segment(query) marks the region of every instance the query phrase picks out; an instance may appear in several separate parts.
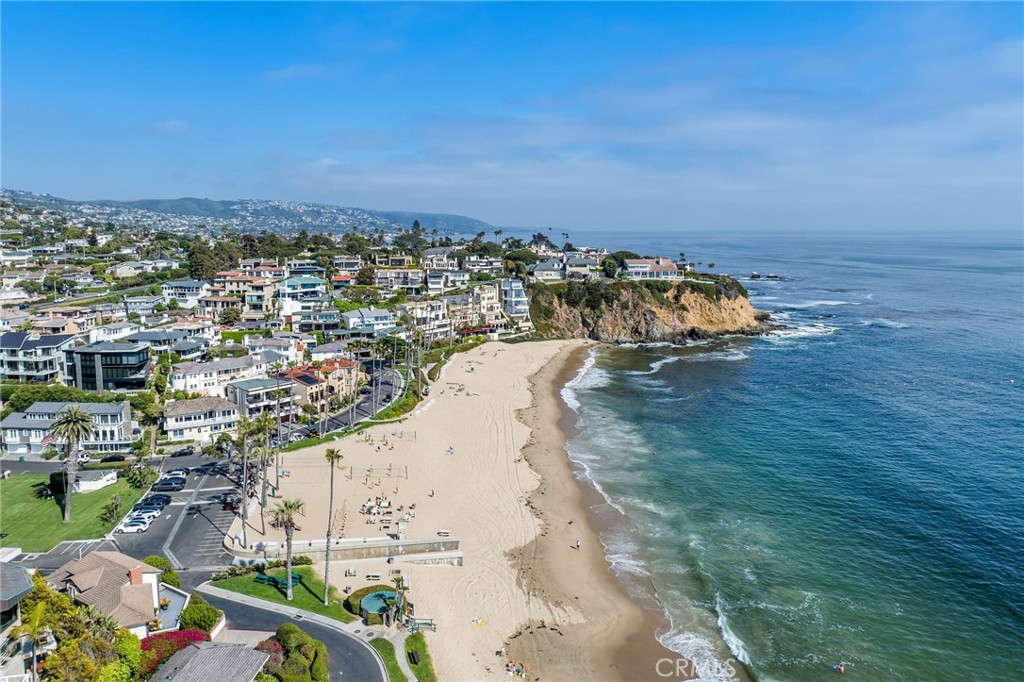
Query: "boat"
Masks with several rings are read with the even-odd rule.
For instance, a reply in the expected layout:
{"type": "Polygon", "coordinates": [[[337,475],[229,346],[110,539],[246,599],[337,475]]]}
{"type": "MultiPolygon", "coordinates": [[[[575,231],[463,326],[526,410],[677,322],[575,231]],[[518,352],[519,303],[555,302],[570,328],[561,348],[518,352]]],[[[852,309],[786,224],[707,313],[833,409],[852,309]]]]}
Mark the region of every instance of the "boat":
{"type": "Polygon", "coordinates": [[[756,280],[761,279],[761,277],[758,272],[752,272],[750,276],[751,281],[752,280],[756,280]]]}

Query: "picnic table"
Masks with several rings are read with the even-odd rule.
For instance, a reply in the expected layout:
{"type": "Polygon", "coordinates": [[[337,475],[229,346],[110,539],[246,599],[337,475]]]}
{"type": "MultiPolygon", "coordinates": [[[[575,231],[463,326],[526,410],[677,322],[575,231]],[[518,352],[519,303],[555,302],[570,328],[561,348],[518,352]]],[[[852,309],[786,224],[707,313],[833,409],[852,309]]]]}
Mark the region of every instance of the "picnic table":
{"type": "MultiPolygon", "coordinates": [[[[287,580],[283,578],[279,578],[260,573],[255,576],[254,581],[259,584],[267,584],[276,587],[283,588],[287,588],[288,584],[287,580]]],[[[294,587],[301,583],[303,578],[302,574],[291,573],[291,586],[294,587]]]]}

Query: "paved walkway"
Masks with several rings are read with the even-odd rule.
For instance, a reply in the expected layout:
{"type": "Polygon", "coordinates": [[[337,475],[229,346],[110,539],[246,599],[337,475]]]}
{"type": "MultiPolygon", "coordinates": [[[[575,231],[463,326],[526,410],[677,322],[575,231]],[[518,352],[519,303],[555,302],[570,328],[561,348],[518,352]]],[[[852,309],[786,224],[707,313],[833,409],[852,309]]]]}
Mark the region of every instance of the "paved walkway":
{"type": "Polygon", "coordinates": [[[346,623],[311,612],[218,588],[208,583],[204,583],[198,587],[197,591],[226,600],[274,612],[292,618],[309,621],[344,634],[371,650],[380,668],[381,679],[386,682],[388,678],[382,659],[375,649],[369,646],[365,638],[372,632],[375,637],[382,637],[391,641],[395,648],[395,653],[399,666],[410,682],[417,680],[408,662],[405,652],[405,641],[409,633],[403,628],[386,629],[366,626],[359,620],[350,623],[346,623]]]}

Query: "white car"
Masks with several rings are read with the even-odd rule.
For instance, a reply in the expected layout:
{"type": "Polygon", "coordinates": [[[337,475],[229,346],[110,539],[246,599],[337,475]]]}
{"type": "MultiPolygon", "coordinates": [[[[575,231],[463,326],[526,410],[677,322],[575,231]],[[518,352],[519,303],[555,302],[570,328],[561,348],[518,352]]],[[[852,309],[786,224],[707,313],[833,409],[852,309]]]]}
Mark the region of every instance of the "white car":
{"type": "Polygon", "coordinates": [[[166,479],[169,478],[186,478],[189,474],[188,470],[182,469],[174,469],[163,474],[162,478],[166,479]]]}
{"type": "Polygon", "coordinates": [[[304,439],[302,435],[297,433],[294,433],[289,436],[289,442],[294,443],[304,439]]]}
{"type": "Polygon", "coordinates": [[[147,510],[141,510],[133,512],[125,521],[131,521],[136,519],[149,520],[154,520],[162,515],[162,510],[151,509],[147,510]]]}
{"type": "Polygon", "coordinates": [[[139,533],[146,532],[152,523],[152,519],[128,519],[117,527],[116,527],[114,532],[118,534],[129,533],[139,533]]]}
{"type": "Polygon", "coordinates": [[[87,464],[91,462],[91,456],[87,454],[79,454],[77,458],[78,464],[81,465],[87,464]]]}

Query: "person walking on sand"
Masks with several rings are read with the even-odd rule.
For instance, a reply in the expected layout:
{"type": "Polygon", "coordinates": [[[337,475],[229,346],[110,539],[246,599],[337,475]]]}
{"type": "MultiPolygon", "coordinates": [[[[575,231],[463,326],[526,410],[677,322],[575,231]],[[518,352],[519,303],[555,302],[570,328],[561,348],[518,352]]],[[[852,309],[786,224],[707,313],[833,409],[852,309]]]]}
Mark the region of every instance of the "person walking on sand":
{"type": "Polygon", "coordinates": [[[581,545],[581,541],[578,539],[576,542],[575,546],[576,550],[580,550],[581,545]]]}

